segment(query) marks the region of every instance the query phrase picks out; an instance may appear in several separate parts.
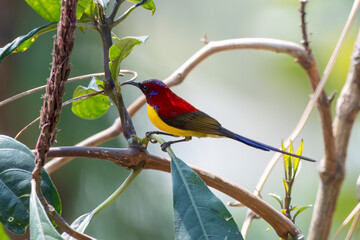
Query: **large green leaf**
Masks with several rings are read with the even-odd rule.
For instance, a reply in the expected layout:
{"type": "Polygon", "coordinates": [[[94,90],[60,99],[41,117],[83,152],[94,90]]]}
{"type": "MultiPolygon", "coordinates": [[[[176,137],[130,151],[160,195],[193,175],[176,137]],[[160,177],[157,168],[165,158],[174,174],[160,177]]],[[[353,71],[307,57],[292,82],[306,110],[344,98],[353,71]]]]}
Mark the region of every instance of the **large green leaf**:
{"type": "Polygon", "coordinates": [[[43,240],[53,240],[57,239],[59,240],[63,240],[63,239],[53,226],[48,217],[41,203],[36,194],[35,184],[34,186],[33,184],[31,188],[30,203],[30,239],[43,240]]]}
{"type": "MultiPolygon", "coordinates": [[[[85,99],[74,102],[72,106],[72,112],[76,115],[81,118],[90,120],[99,118],[104,115],[107,111],[111,104],[108,97],[100,94],[95,96],[85,99]]],[[[79,97],[88,94],[100,91],[97,85],[101,83],[100,81],[93,78],[90,82],[88,87],[78,86],[75,90],[73,94],[73,98],[79,97]]]]}
{"type": "MultiPolygon", "coordinates": [[[[150,0],[145,3],[141,5],[144,8],[148,10],[151,10],[152,12],[152,14],[154,14],[156,9],[155,5],[153,1],[154,0],[150,0]]],[[[139,3],[143,1],[141,0],[127,0],[127,1],[135,3],[139,3]]]]}
{"type": "Polygon", "coordinates": [[[131,52],[135,46],[145,42],[147,40],[148,36],[133,37],[126,37],[121,39],[117,38],[114,34],[113,39],[115,43],[110,47],[109,52],[109,58],[110,60],[109,65],[114,81],[116,81],[120,70],[120,64],[131,52]]]}
{"type": "Polygon", "coordinates": [[[243,239],[243,238],[232,216],[223,204],[208,188],[201,178],[189,167],[182,161],[172,155],[171,166],[171,170],[173,186],[173,200],[174,210],[175,232],[176,239],[233,239],[243,239]]]}
{"type": "Polygon", "coordinates": [[[13,53],[15,53],[22,52],[26,50],[34,43],[38,36],[49,31],[55,30],[57,27],[57,22],[54,22],[34,29],[27,34],[22,36],[18,37],[10,43],[9,43],[5,46],[2,48],[0,48],[0,62],[7,56],[13,53]]]}
{"type": "MultiPolygon", "coordinates": [[[[21,143],[7,136],[0,135],[0,221],[11,231],[18,234],[23,234],[29,223],[29,199],[31,190],[30,183],[32,176],[32,172],[35,166],[34,161],[34,155],[31,150],[21,143]]],[[[61,202],[57,191],[50,178],[44,170],[42,177],[41,187],[45,197],[50,204],[53,205],[57,212],[61,214],[61,202]]]]}
{"type": "Polygon", "coordinates": [[[61,6],[61,1],[59,0],[25,0],[37,13],[48,21],[51,22],[58,21],[60,20],[61,6]]]}

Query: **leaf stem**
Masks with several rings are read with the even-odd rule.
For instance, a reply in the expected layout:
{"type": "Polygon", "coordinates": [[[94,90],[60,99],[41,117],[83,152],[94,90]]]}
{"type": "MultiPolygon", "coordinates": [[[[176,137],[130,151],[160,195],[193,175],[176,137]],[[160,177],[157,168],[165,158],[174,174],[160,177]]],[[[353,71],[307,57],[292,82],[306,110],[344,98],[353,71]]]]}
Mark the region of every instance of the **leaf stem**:
{"type": "Polygon", "coordinates": [[[119,197],[129,186],[136,177],[140,174],[143,169],[142,167],[138,167],[138,168],[132,170],[132,171],[130,174],[117,190],[112,194],[103,202],[90,213],[94,215],[92,216],[96,216],[99,213],[119,197]]]}
{"type": "MultiPolygon", "coordinates": [[[[158,136],[153,134],[153,135],[150,136],[150,138],[156,141],[160,144],[164,144],[165,142],[165,140],[164,140],[158,136]]],[[[166,148],[167,152],[171,158],[175,158],[176,157],[174,152],[172,150],[170,146],[169,146],[166,148]]]]}

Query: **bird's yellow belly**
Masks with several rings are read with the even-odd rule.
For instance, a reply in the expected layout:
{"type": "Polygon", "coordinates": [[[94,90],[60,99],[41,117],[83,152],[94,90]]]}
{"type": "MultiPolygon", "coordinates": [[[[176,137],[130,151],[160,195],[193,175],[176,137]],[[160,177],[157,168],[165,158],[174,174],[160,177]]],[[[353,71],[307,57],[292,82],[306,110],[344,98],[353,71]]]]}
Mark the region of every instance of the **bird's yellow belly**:
{"type": "Polygon", "coordinates": [[[163,121],[161,119],[158,115],[156,111],[151,106],[147,104],[147,111],[149,118],[154,125],[159,129],[162,131],[178,136],[184,137],[188,136],[201,137],[214,137],[214,136],[207,134],[194,131],[186,130],[179,129],[174,127],[170,126],[163,121]]]}

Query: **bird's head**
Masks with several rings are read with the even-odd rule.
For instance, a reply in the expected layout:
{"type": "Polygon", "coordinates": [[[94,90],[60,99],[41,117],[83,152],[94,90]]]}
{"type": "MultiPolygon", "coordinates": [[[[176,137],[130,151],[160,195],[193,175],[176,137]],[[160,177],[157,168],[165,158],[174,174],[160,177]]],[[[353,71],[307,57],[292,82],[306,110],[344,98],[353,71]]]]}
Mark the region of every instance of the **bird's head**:
{"type": "Polygon", "coordinates": [[[123,82],[122,81],[121,86],[126,85],[132,85],[138,87],[143,93],[146,97],[148,101],[152,98],[156,96],[165,96],[168,91],[170,91],[168,87],[162,81],[155,79],[150,79],[152,80],[148,80],[141,82],[135,82],[131,81],[123,82]]]}

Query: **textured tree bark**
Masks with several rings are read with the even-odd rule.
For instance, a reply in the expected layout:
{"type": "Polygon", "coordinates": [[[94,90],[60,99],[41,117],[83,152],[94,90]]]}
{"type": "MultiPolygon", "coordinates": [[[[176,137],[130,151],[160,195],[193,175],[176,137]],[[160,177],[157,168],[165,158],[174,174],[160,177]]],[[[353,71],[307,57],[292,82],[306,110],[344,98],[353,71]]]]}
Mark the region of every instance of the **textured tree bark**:
{"type": "Polygon", "coordinates": [[[354,121],[358,113],[360,105],[360,31],[354,47],[354,48],[349,71],[346,82],[341,92],[337,102],[336,115],[333,125],[334,143],[334,156],[326,156],[321,162],[319,169],[321,180],[319,185],[318,192],[314,208],[313,217],[310,226],[308,238],[309,240],[313,239],[315,240],[328,239],[339,193],[345,176],[345,166],[347,149],[350,136],[354,121]],[[335,158],[330,161],[329,158],[335,158]]]}

